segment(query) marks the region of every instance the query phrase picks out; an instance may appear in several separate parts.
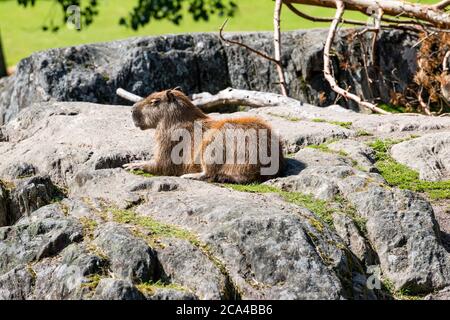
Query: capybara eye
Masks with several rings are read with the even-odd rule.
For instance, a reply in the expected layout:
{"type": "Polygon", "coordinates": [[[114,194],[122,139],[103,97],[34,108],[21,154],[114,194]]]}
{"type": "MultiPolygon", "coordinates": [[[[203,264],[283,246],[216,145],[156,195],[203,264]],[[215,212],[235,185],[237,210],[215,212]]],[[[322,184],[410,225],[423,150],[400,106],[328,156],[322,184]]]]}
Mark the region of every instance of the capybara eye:
{"type": "Polygon", "coordinates": [[[149,102],[153,105],[157,105],[160,101],[160,99],[153,99],[149,102]]]}

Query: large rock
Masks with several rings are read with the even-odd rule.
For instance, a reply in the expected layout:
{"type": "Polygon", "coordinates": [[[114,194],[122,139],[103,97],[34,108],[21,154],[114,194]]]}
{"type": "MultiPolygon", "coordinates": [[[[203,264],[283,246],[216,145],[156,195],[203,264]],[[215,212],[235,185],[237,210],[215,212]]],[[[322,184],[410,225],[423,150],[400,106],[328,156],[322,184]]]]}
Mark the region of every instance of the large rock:
{"type": "Polygon", "coordinates": [[[57,254],[71,243],[81,240],[82,236],[82,225],[75,219],[70,217],[66,217],[62,209],[58,204],[43,207],[32,213],[29,217],[25,217],[20,220],[13,226],[0,228],[0,274],[3,274],[22,264],[39,261],[47,257],[51,257],[57,254]]]}
{"type": "MultiPolygon", "coordinates": [[[[335,164],[328,160],[321,162],[324,157],[330,157],[329,153],[315,150],[317,161],[311,161],[312,155],[308,150],[309,167],[302,171],[298,175],[275,179],[267,183],[289,191],[296,191],[312,194],[319,198],[332,200],[338,196],[345,198],[356,210],[359,217],[366,220],[367,237],[372,245],[379,258],[383,274],[392,281],[396,289],[407,289],[413,292],[428,292],[450,285],[450,255],[442,244],[439,229],[435,219],[433,209],[427,201],[412,192],[389,187],[385,185],[383,179],[377,174],[364,172],[344,164],[336,163],[340,156],[336,155],[335,164]]],[[[304,159],[302,150],[295,157],[300,160],[304,159]]]]}
{"type": "Polygon", "coordinates": [[[391,149],[391,155],[396,160],[419,172],[420,179],[424,180],[433,181],[450,180],[450,130],[447,132],[442,132],[430,134],[394,145],[391,149]]]}
{"type": "MultiPolygon", "coordinates": [[[[180,86],[189,94],[203,91],[216,92],[229,86],[237,88],[274,92],[279,90],[277,74],[274,67],[264,59],[237,46],[224,45],[216,34],[193,34],[135,38],[113,42],[50,50],[36,53],[20,62],[15,75],[0,82],[0,124],[10,121],[21,110],[36,102],[53,101],[80,101],[110,104],[125,103],[115,95],[116,88],[121,87],[143,96],[153,91],[180,86]]],[[[344,71],[338,68],[339,63],[335,57],[335,75],[347,86],[351,86],[358,95],[369,92],[374,95],[365,98],[382,97],[383,101],[388,102],[390,91],[402,91],[411,81],[416,69],[415,56],[417,49],[412,48],[416,40],[405,32],[383,31],[377,44],[377,65],[381,68],[380,72],[371,72],[371,91],[360,60],[361,47],[358,41],[350,43],[344,40],[352,35],[353,30],[341,30],[336,41],[340,62],[347,62],[357,69],[352,71],[344,71]],[[397,69],[395,76],[391,71],[397,69]],[[349,56],[348,52],[355,53],[349,56]]],[[[328,30],[299,30],[283,33],[283,50],[282,61],[285,67],[290,96],[317,105],[331,105],[336,97],[323,77],[323,48],[328,30]]],[[[255,48],[271,53],[273,49],[272,32],[232,34],[226,37],[242,41],[255,48]]],[[[372,37],[368,37],[364,40],[369,45],[372,37]]],[[[353,102],[347,102],[354,108],[358,108],[353,102]]],[[[348,103],[342,98],[339,103],[348,103]]]]}
{"type": "Polygon", "coordinates": [[[153,249],[148,246],[144,240],[134,237],[130,231],[119,225],[114,223],[107,223],[96,230],[96,236],[94,243],[107,255],[111,262],[111,271],[122,279],[126,279],[132,282],[146,282],[155,280],[156,268],[157,268],[156,255],[153,249]]]}
{"type": "MultiPolygon", "coordinates": [[[[96,184],[95,190],[89,187],[77,186],[82,197],[99,197],[110,203],[118,201],[108,190],[112,182],[111,175],[104,171],[114,172],[116,186],[120,185],[126,191],[134,190],[143,196],[144,202],[136,207],[136,212],[144,217],[149,217],[161,223],[172,225],[188,230],[208,247],[212,256],[222,262],[233,291],[245,298],[299,299],[337,299],[347,297],[363,298],[371,297],[370,292],[355,293],[353,287],[360,278],[360,268],[358,260],[346,254],[343,243],[337,235],[317,220],[316,216],[306,209],[287,203],[275,196],[254,195],[233,191],[206,183],[186,180],[178,178],[154,177],[146,180],[168,183],[168,179],[179,186],[173,191],[163,191],[135,187],[142,182],[132,183],[134,176],[119,169],[114,170],[98,170],[89,174],[91,182],[85,181],[85,185],[96,184]],[[131,177],[130,183],[125,180],[127,175],[131,177]]],[[[197,273],[189,272],[184,274],[185,279],[179,279],[178,270],[189,270],[190,265],[170,257],[163,250],[161,263],[176,279],[204,294],[207,283],[201,286],[196,278],[201,276],[197,273]]],[[[197,270],[209,281],[213,280],[210,266],[197,270]]],[[[181,246],[172,250],[185,251],[181,246]]]]}
{"type": "Polygon", "coordinates": [[[2,177],[12,179],[17,177],[17,168],[23,168],[25,162],[28,168],[32,167],[34,173],[48,174],[55,183],[65,185],[80,169],[97,169],[118,167],[133,160],[147,158],[151,155],[152,137],[151,133],[138,130],[133,124],[129,108],[78,103],[74,104],[60,103],[56,104],[40,104],[26,110],[16,119],[3,128],[10,138],[7,142],[0,142],[0,171],[2,177]]]}

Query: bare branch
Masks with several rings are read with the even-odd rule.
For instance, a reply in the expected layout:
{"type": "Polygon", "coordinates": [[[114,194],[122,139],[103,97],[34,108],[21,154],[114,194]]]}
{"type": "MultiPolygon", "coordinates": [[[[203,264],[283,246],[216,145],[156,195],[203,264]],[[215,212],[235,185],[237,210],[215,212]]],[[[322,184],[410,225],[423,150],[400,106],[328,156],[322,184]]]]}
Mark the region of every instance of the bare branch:
{"type": "MultiPolygon", "coordinates": [[[[332,22],[334,18],[328,18],[330,17],[325,18],[321,17],[317,17],[311,16],[301,11],[295,7],[290,3],[285,3],[285,4],[292,12],[301,17],[314,22],[332,22]]],[[[350,24],[354,25],[365,26],[366,24],[365,22],[357,21],[356,20],[342,19],[342,22],[346,24],[350,24]]]]}
{"type": "Polygon", "coordinates": [[[119,88],[116,90],[116,94],[121,97],[125,99],[135,103],[140,101],[143,100],[143,97],[138,96],[125,90],[121,88],[119,88]]]}
{"type": "Polygon", "coordinates": [[[280,36],[281,38],[280,31],[280,17],[282,4],[282,0],[276,0],[274,10],[274,20],[273,18],[274,26],[274,52],[277,72],[280,81],[280,85],[281,93],[285,96],[289,95],[287,93],[285,78],[281,61],[281,49],[280,36]]]}
{"type": "Polygon", "coordinates": [[[263,52],[256,50],[245,44],[238,41],[229,39],[225,39],[223,36],[223,30],[226,25],[228,21],[228,19],[226,19],[222,25],[219,30],[219,36],[221,40],[227,43],[237,45],[242,47],[266,59],[275,63],[277,63],[277,60],[263,52]]]}
{"type": "Polygon", "coordinates": [[[375,105],[366,101],[363,101],[360,97],[345,90],[338,85],[331,72],[330,52],[335,37],[336,31],[345,10],[345,6],[343,0],[336,0],[336,13],[329,30],[324,49],[324,75],[326,79],[329,83],[332,89],[337,93],[358,103],[358,104],[371,110],[383,114],[391,114],[386,111],[379,108],[375,105]]]}
{"type": "Polygon", "coordinates": [[[447,51],[447,52],[444,57],[443,60],[443,70],[444,72],[448,71],[448,60],[450,57],[450,51],[447,51]]]}
{"type": "Polygon", "coordinates": [[[448,6],[450,5],[450,0],[444,0],[432,6],[436,9],[440,9],[439,10],[445,9],[448,6]]]}

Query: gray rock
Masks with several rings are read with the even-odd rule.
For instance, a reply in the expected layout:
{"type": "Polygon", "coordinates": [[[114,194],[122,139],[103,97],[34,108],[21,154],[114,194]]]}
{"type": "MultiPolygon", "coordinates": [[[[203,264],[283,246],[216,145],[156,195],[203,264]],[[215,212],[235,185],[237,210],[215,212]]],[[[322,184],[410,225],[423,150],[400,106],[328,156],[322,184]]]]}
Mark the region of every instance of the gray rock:
{"type": "Polygon", "coordinates": [[[23,216],[27,216],[39,208],[51,203],[64,197],[63,193],[54,185],[48,176],[36,176],[34,177],[15,181],[15,187],[10,192],[9,198],[10,197],[8,209],[8,218],[9,224],[13,224],[23,216]]]}
{"type": "MultiPolygon", "coordinates": [[[[150,190],[135,190],[147,200],[135,208],[139,214],[146,215],[163,223],[177,226],[188,230],[199,237],[214,257],[214,261],[222,262],[234,291],[246,298],[300,299],[335,299],[353,296],[352,287],[353,271],[361,270],[357,260],[346,256],[341,239],[324,225],[318,231],[313,225],[317,218],[307,210],[287,203],[276,197],[236,192],[205,183],[176,178],[169,178],[178,184],[178,189],[165,192],[150,190]]],[[[107,169],[117,175],[116,182],[112,181],[112,175],[107,175],[101,170],[90,173],[96,187],[83,190],[83,197],[89,197],[89,191],[98,198],[100,191],[107,197],[110,185],[121,186],[125,191],[131,185],[120,171],[107,169]]],[[[174,265],[179,270],[185,269],[183,283],[188,286],[199,286],[198,279],[187,279],[192,275],[190,263],[186,262],[182,263],[174,256],[168,260],[162,259],[162,264],[174,275],[174,265]],[[173,264],[169,269],[167,260],[173,264]]],[[[166,181],[167,177],[146,178],[151,181],[166,181]]],[[[134,181],[134,177],[130,177],[130,181],[134,181]]]]}
{"type": "Polygon", "coordinates": [[[186,291],[182,291],[173,289],[163,288],[159,288],[155,290],[155,292],[151,295],[145,297],[149,300],[198,300],[198,297],[196,296],[192,293],[186,291]]]}
{"type": "Polygon", "coordinates": [[[425,300],[450,300],[450,287],[448,287],[438,292],[427,295],[424,299],[425,300]]]}
{"type": "Polygon", "coordinates": [[[96,230],[94,243],[107,255],[111,262],[111,269],[116,276],[134,283],[139,282],[147,282],[155,279],[157,270],[157,262],[154,250],[148,246],[144,240],[134,237],[126,228],[114,223],[107,223],[96,230]]]}
{"type": "Polygon", "coordinates": [[[101,279],[95,291],[93,299],[106,300],[145,300],[145,296],[130,282],[125,280],[111,279],[101,279]]]}
{"type": "MultiPolygon", "coordinates": [[[[108,104],[124,103],[114,92],[119,86],[143,96],[153,91],[180,86],[189,94],[202,91],[215,92],[230,86],[237,88],[273,92],[278,92],[276,69],[264,59],[237,46],[224,45],[216,34],[206,34],[176,35],[136,38],[112,42],[57,49],[36,53],[20,62],[14,75],[0,83],[0,124],[10,121],[22,109],[36,102],[57,101],[81,101],[108,104]]],[[[336,50],[338,54],[333,60],[335,75],[344,86],[351,86],[355,93],[369,100],[381,96],[383,102],[390,102],[389,91],[403,91],[411,81],[416,69],[415,57],[417,48],[411,48],[417,40],[407,33],[392,31],[381,31],[377,46],[377,65],[381,70],[370,75],[373,82],[370,89],[359,59],[361,48],[359,42],[345,41],[354,31],[350,29],[338,32],[336,50]],[[342,70],[336,66],[345,60],[357,68],[351,72],[342,70]],[[399,70],[394,75],[390,72],[394,69],[399,70]],[[348,52],[355,53],[349,56],[348,52]]],[[[334,103],[336,97],[323,76],[322,52],[328,30],[300,30],[283,33],[283,62],[291,96],[313,104],[326,106],[334,103]]],[[[272,53],[273,35],[269,32],[230,34],[226,37],[244,42],[255,48],[272,53]]],[[[339,103],[347,104],[354,109],[359,109],[356,104],[341,99],[339,103]]],[[[371,44],[371,37],[366,37],[367,45],[371,44]]]]}
{"type": "Polygon", "coordinates": [[[172,281],[192,290],[201,300],[210,300],[231,299],[235,293],[230,291],[231,287],[229,280],[209,258],[201,251],[186,240],[174,239],[163,239],[164,248],[158,251],[158,259],[161,264],[164,274],[172,281]]]}
{"type": "Polygon", "coordinates": [[[378,255],[383,273],[394,283],[396,289],[406,288],[414,292],[427,292],[442,288],[450,283],[450,256],[441,243],[439,231],[431,205],[425,200],[411,192],[385,186],[381,177],[374,173],[366,173],[347,166],[328,166],[324,165],[305,169],[296,176],[275,179],[266,183],[291,191],[299,191],[312,194],[320,198],[332,200],[336,196],[344,197],[351,204],[355,207],[359,216],[366,219],[367,237],[378,255]]]}
{"type": "Polygon", "coordinates": [[[47,257],[51,257],[57,254],[71,243],[81,240],[82,236],[82,225],[75,219],[70,217],[66,217],[58,204],[53,204],[41,208],[32,213],[29,217],[25,217],[20,220],[13,226],[0,228],[0,275],[5,273],[22,264],[41,260],[47,257]]]}
{"type": "Polygon", "coordinates": [[[375,159],[375,154],[374,150],[363,143],[355,140],[342,140],[329,144],[328,147],[331,150],[338,152],[344,153],[350,157],[351,159],[356,161],[358,166],[366,171],[375,171],[374,165],[375,159]]]}
{"type": "Polygon", "coordinates": [[[30,299],[45,300],[55,300],[82,299],[91,297],[92,293],[89,284],[96,275],[104,273],[108,262],[97,254],[88,251],[83,245],[73,244],[62,251],[59,258],[50,261],[46,260],[39,262],[32,267],[35,275],[35,284],[30,299]]]}
{"type": "Polygon", "coordinates": [[[34,273],[25,265],[20,265],[8,272],[0,276],[0,300],[24,300],[29,296],[32,291],[35,279],[34,273]]]}
{"type": "Polygon", "coordinates": [[[54,183],[66,186],[79,170],[120,167],[125,163],[138,159],[146,159],[151,155],[152,141],[152,133],[141,131],[133,125],[129,107],[118,107],[77,103],[75,104],[59,103],[57,104],[42,104],[27,109],[16,119],[4,128],[12,138],[8,142],[0,143],[0,176],[11,179],[17,177],[20,168],[26,163],[26,170],[49,175],[54,183]]]}
{"type": "Polygon", "coordinates": [[[0,180],[0,227],[2,227],[8,225],[8,214],[7,209],[8,205],[8,201],[9,195],[8,197],[8,192],[0,180]]]}
{"type": "Polygon", "coordinates": [[[391,156],[397,161],[419,172],[420,179],[424,180],[433,181],[450,180],[450,130],[447,132],[442,132],[430,134],[394,145],[391,149],[391,156]]]}

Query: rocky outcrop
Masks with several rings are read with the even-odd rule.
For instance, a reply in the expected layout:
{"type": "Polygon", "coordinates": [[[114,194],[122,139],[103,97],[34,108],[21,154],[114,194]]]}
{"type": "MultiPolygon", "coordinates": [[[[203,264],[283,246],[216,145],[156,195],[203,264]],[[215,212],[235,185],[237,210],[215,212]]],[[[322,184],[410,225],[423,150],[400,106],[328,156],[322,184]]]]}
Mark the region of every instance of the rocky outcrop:
{"type": "MultiPolygon", "coordinates": [[[[278,92],[278,80],[274,66],[263,59],[239,47],[222,44],[217,34],[194,34],[190,35],[173,35],[131,39],[112,42],[59,49],[36,53],[20,62],[14,76],[0,80],[0,124],[10,121],[20,110],[37,102],[60,101],[81,101],[108,104],[121,104],[126,103],[114,94],[116,89],[121,87],[144,97],[154,91],[180,86],[189,94],[200,92],[216,92],[230,86],[235,88],[274,92],[278,92]]],[[[360,96],[366,94],[365,98],[381,97],[382,101],[389,102],[391,91],[400,92],[411,82],[416,68],[414,38],[403,32],[383,31],[377,44],[377,69],[364,70],[361,60],[361,41],[343,41],[356,31],[351,30],[341,30],[337,42],[334,73],[344,87],[350,87],[360,96]],[[337,67],[344,63],[352,67],[345,71],[337,67]],[[370,73],[371,86],[366,76],[366,70],[370,73]]],[[[283,33],[283,59],[290,96],[317,105],[326,106],[332,104],[336,97],[323,77],[323,62],[322,56],[327,30],[301,30],[283,33]]],[[[272,33],[244,33],[225,35],[268,53],[272,53],[272,33]]],[[[339,103],[349,104],[351,108],[358,109],[357,105],[341,99],[339,103]]],[[[371,37],[363,38],[363,42],[370,46],[371,37]]]]}
{"type": "MultiPolygon", "coordinates": [[[[5,226],[0,227],[0,299],[351,299],[369,299],[384,298],[391,293],[385,291],[380,283],[390,283],[394,289],[413,294],[436,294],[450,286],[450,254],[442,239],[443,232],[432,206],[425,196],[390,186],[377,171],[375,151],[366,142],[378,139],[393,138],[413,142],[428,136],[445,137],[450,130],[450,119],[403,116],[370,116],[334,108],[322,108],[305,105],[293,108],[262,108],[226,116],[260,115],[282,134],[289,158],[285,176],[271,180],[262,185],[233,187],[172,177],[150,177],[129,173],[120,168],[124,162],[151,158],[152,133],[134,128],[127,107],[76,103],[52,103],[30,106],[1,129],[7,137],[0,145],[0,217],[6,217],[5,226]],[[381,277],[371,286],[373,267],[381,269],[381,277]]],[[[218,118],[226,115],[212,114],[218,118]]]]}
{"type": "Polygon", "coordinates": [[[397,144],[391,149],[392,157],[399,162],[419,172],[421,180],[435,181],[450,180],[450,132],[444,133],[430,134],[419,138],[397,144]]]}

